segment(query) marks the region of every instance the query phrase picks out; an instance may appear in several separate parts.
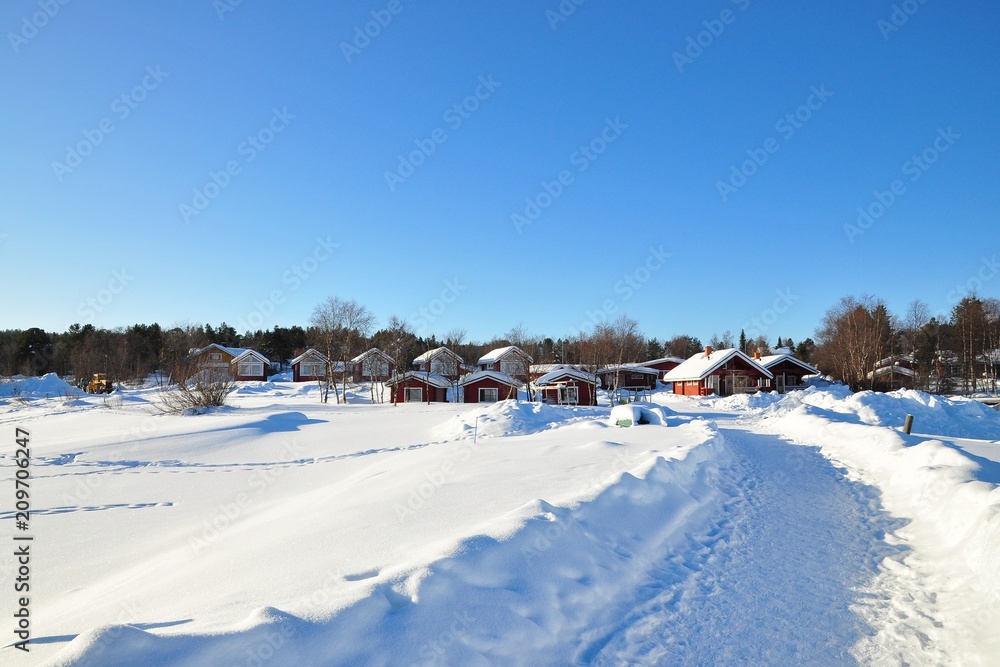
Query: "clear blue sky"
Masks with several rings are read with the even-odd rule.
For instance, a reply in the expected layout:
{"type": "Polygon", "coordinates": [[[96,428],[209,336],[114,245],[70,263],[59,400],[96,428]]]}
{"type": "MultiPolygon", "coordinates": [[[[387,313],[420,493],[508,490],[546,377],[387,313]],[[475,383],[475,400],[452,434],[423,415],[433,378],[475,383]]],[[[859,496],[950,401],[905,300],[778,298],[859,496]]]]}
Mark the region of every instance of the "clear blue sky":
{"type": "Polygon", "coordinates": [[[845,294],[875,293],[900,315],[915,297],[944,314],[970,283],[984,296],[1000,296],[1000,269],[981,265],[1000,253],[998,168],[1000,101],[1000,7],[995,3],[895,2],[846,3],[738,2],[648,3],[589,0],[564,18],[557,2],[291,2],[208,0],[159,3],[10,0],[0,8],[2,108],[0,167],[0,328],[40,327],[61,331],[74,321],[108,327],[137,323],[227,322],[238,327],[306,324],[313,307],[327,295],[358,299],[383,323],[393,313],[408,319],[424,335],[463,327],[474,340],[500,335],[520,322],[537,335],[566,336],[604,315],[628,312],[649,336],[699,335],[757,326],[769,338],[811,336],[825,311],[845,294]],[[880,214],[858,226],[858,207],[880,214]],[[412,173],[399,160],[416,152],[412,173]],[[911,162],[924,152],[933,164],[911,162]]]}

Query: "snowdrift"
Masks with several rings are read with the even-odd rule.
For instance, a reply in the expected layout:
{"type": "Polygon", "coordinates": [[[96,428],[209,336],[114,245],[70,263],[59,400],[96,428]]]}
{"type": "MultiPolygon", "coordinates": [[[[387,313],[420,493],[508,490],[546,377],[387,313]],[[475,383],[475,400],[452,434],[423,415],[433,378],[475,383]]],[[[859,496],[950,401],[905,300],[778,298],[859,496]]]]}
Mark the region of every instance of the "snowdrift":
{"type": "Polygon", "coordinates": [[[606,414],[607,409],[585,406],[555,406],[542,403],[528,403],[509,400],[491,404],[485,407],[474,407],[470,410],[447,421],[436,431],[436,435],[443,439],[502,437],[531,434],[565,425],[570,422],[590,419],[598,415],[606,414]]]}
{"type": "MultiPolygon", "coordinates": [[[[483,534],[466,538],[446,556],[414,570],[384,578],[376,570],[345,577],[360,584],[371,581],[369,595],[332,615],[302,614],[267,607],[256,611],[240,625],[223,632],[196,634],[162,634],[130,625],[112,625],[94,629],[76,638],[49,663],[54,666],[123,665],[171,665],[258,664],[305,665],[373,664],[388,665],[437,664],[476,665],[517,664],[574,664],[590,660],[620,623],[651,567],[694,532],[710,530],[711,518],[727,497],[717,481],[734,460],[728,448],[710,425],[703,421],[670,431],[689,444],[669,456],[651,455],[640,464],[622,471],[591,500],[559,507],[539,498],[513,512],[517,529],[505,536],[483,534]]],[[[503,405],[486,410],[489,415],[514,421],[518,411],[503,405]]],[[[526,406],[529,416],[546,408],[526,406]]]]}
{"type": "Polygon", "coordinates": [[[902,428],[907,413],[914,415],[914,433],[995,440],[1000,438],[1000,412],[974,400],[957,397],[946,398],[912,390],[900,390],[890,393],[866,391],[851,393],[849,389],[841,385],[824,389],[812,389],[788,394],[774,404],[780,409],[789,409],[804,404],[847,415],[853,415],[862,423],[893,428],[902,428]]]}
{"type": "MultiPolygon", "coordinates": [[[[920,563],[934,563],[932,570],[943,610],[953,625],[964,630],[971,655],[1000,655],[1000,646],[993,631],[1000,620],[1000,487],[1000,463],[968,454],[945,437],[938,439],[906,435],[893,428],[901,425],[906,413],[916,414],[915,430],[935,432],[944,436],[994,438],[1000,433],[1000,414],[972,401],[941,398],[909,390],[882,395],[869,392],[847,395],[840,389],[803,392],[787,396],[762,423],[762,429],[788,436],[801,443],[819,445],[824,454],[844,466],[860,480],[881,490],[886,510],[910,522],[898,535],[921,551],[920,563]]],[[[973,657],[968,664],[980,664],[973,657]]]]}
{"type": "Polygon", "coordinates": [[[9,381],[0,383],[0,398],[53,398],[86,396],[85,392],[69,384],[60,378],[53,372],[40,377],[16,377],[9,381]]]}

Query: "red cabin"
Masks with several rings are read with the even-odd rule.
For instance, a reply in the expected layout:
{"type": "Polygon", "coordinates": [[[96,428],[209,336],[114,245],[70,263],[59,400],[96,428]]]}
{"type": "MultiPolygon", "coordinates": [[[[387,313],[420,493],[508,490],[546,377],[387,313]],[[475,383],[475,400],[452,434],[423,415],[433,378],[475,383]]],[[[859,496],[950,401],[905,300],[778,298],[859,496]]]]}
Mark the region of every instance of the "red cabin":
{"type": "Polygon", "coordinates": [[[386,384],[392,393],[392,401],[396,403],[417,402],[448,402],[448,390],[453,386],[448,378],[438,375],[410,371],[389,380],[386,384]]]}
{"type": "Polygon", "coordinates": [[[489,403],[518,398],[518,390],[521,383],[515,378],[508,374],[492,370],[481,370],[464,376],[459,384],[464,388],[464,403],[489,403]]]}
{"type": "Polygon", "coordinates": [[[698,353],[664,375],[664,382],[673,383],[673,390],[675,394],[700,396],[713,395],[727,396],[740,393],[754,393],[768,387],[768,381],[773,380],[773,374],[744,353],[734,348],[719,350],[706,347],[704,353],[698,353]]]}

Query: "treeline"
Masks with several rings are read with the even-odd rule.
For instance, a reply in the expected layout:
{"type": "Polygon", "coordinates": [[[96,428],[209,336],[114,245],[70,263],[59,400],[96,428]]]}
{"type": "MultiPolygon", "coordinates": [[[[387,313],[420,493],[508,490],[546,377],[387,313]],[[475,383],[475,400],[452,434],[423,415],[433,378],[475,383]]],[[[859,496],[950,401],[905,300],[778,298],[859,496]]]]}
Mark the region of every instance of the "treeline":
{"type": "Polygon", "coordinates": [[[875,370],[899,363],[912,370],[916,388],[943,393],[997,390],[997,369],[1000,364],[1000,300],[971,295],[964,298],[946,315],[932,317],[928,306],[920,300],[913,301],[901,317],[894,315],[882,300],[871,296],[846,297],[827,312],[817,333],[815,363],[819,369],[857,390],[879,388],[879,376],[875,370]]]}
{"type": "Polygon", "coordinates": [[[85,381],[94,373],[104,372],[115,382],[140,381],[158,369],[168,374],[186,364],[191,351],[211,343],[256,349],[274,362],[284,363],[313,346],[334,360],[349,359],[374,346],[393,357],[397,369],[406,370],[413,359],[426,351],[444,344],[472,364],[490,349],[515,344],[533,357],[535,363],[581,363],[595,366],[646,361],[668,356],[686,359],[709,345],[717,349],[738,347],[747,353],[770,354],[775,347],[790,347],[798,357],[855,389],[878,388],[877,367],[901,358],[913,372],[917,388],[945,393],[959,390],[969,392],[996,386],[1000,344],[1000,301],[970,296],[961,300],[948,315],[932,317],[927,304],[915,300],[901,317],[893,314],[882,300],[871,296],[845,297],[827,312],[815,338],[797,342],[783,337],[748,339],[742,330],[737,339],[728,331],[705,342],[686,334],[662,340],[644,337],[637,321],[625,315],[596,325],[589,333],[575,337],[555,338],[531,334],[523,324],[487,341],[469,341],[465,330],[454,329],[440,338],[418,336],[406,321],[393,315],[382,328],[375,328],[376,319],[362,304],[331,297],[317,307],[307,325],[239,333],[230,324],[185,324],[167,328],[142,324],[109,330],[76,323],[60,334],[37,329],[0,331],[0,376],[45,374],[51,372],[85,381]]]}

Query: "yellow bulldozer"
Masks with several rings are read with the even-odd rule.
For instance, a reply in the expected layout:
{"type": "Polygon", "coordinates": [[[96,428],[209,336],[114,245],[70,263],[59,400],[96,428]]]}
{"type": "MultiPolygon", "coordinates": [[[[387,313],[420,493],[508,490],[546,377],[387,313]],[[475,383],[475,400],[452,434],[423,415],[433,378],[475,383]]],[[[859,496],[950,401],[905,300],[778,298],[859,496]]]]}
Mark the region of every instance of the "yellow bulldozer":
{"type": "Polygon", "coordinates": [[[106,373],[94,373],[92,379],[85,388],[88,393],[95,394],[102,394],[100,393],[111,394],[114,390],[114,386],[112,382],[108,380],[106,373]]]}

